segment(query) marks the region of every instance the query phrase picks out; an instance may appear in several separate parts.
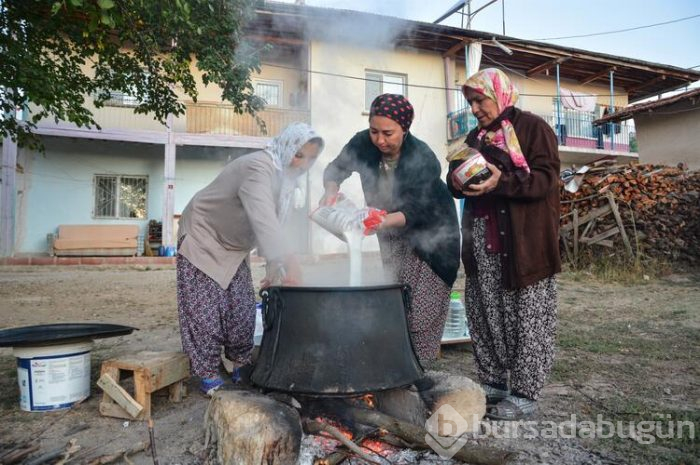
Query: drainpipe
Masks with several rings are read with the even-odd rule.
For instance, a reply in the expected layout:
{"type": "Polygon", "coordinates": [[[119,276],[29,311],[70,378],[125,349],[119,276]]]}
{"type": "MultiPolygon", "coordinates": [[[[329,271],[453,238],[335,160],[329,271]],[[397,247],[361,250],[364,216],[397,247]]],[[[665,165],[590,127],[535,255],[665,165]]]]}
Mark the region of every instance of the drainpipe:
{"type": "Polygon", "coordinates": [[[167,118],[167,139],[164,152],[164,190],[162,220],[162,245],[166,247],[173,247],[177,241],[173,236],[174,197],[175,185],[175,180],[176,146],[174,141],[173,126],[173,115],[169,114],[167,118]]]}
{"type": "Polygon", "coordinates": [[[560,145],[563,145],[562,129],[561,122],[561,108],[560,85],[560,65],[557,61],[556,68],[556,101],[557,123],[557,131],[560,145]]]}
{"type": "MultiPolygon", "coordinates": [[[[615,109],[614,108],[614,84],[613,77],[614,71],[610,70],[609,74],[610,88],[610,114],[614,113],[615,109]]],[[[611,145],[611,150],[614,150],[614,122],[610,120],[609,124],[611,145]]]]}

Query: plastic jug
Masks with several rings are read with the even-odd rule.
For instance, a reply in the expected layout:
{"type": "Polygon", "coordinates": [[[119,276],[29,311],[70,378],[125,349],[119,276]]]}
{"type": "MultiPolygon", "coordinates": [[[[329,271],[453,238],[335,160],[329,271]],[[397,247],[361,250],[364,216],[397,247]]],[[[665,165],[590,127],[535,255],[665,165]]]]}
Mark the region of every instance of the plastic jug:
{"type": "Polygon", "coordinates": [[[466,322],[466,311],[459,292],[452,292],[450,296],[450,301],[448,313],[443,333],[443,339],[448,339],[468,337],[468,334],[466,322]]]}

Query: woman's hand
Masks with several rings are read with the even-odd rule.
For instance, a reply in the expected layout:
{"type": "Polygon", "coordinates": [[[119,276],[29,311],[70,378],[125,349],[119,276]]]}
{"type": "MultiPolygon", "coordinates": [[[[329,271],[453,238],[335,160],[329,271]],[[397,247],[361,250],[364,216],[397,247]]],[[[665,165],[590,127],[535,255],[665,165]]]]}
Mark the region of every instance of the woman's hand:
{"type": "Polygon", "coordinates": [[[381,222],[375,225],[371,228],[367,228],[365,231],[365,235],[377,234],[377,231],[389,228],[397,228],[405,226],[406,222],[406,218],[402,212],[392,212],[394,213],[389,213],[382,217],[381,222]]]}
{"type": "Polygon", "coordinates": [[[492,174],[487,180],[479,184],[473,184],[460,191],[466,196],[480,196],[488,193],[494,190],[498,184],[501,175],[501,171],[497,167],[486,161],[486,165],[492,174]]]}
{"type": "Polygon", "coordinates": [[[284,264],[284,269],[285,273],[282,277],[282,285],[291,286],[296,286],[302,284],[302,273],[300,265],[295,255],[290,255],[285,259],[284,264]]]}
{"type": "Polygon", "coordinates": [[[295,255],[291,255],[286,257],[283,262],[276,261],[268,262],[266,265],[266,275],[260,282],[260,287],[263,289],[275,285],[290,285],[288,286],[300,285],[302,281],[302,274],[300,265],[295,255]]]}
{"type": "Polygon", "coordinates": [[[334,205],[337,201],[342,199],[342,194],[339,194],[339,184],[331,182],[327,182],[324,186],[324,193],[319,202],[319,206],[330,206],[334,205]]]}

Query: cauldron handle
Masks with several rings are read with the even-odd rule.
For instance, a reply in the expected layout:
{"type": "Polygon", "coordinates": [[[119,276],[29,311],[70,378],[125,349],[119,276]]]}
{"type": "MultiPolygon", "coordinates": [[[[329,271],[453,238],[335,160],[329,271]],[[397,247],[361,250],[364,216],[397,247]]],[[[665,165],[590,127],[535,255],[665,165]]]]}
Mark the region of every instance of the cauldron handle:
{"type": "Polygon", "coordinates": [[[406,284],[405,283],[402,287],[402,294],[404,306],[407,315],[411,313],[411,307],[412,309],[411,300],[411,289],[410,285],[406,284]]]}
{"type": "Polygon", "coordinates": [[[278,289],[271,288],[273,289],[265,289],[261,290],[260,295],[262,299],[263,307],[263,328],[267,331],[274,327],[274,324],[277,317],[283,306],[283,300],[278,289]]]}

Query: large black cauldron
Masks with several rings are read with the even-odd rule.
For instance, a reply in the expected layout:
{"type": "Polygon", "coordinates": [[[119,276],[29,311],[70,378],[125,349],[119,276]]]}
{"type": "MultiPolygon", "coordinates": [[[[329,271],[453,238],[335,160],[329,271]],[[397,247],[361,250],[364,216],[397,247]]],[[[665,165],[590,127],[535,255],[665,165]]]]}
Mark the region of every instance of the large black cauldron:
{"type": "Polygon", "coordinates": [[[271,287],[261,293],[263,300],[263,317],[265,329],[257,363],[251,377],[254,384],[268,389],[316,395],[352,395],[395,388],[412,384],[424,375],[411,345],[406,314],[410,299],[408,287],[396,284],[370,287],[271,287]]]}

